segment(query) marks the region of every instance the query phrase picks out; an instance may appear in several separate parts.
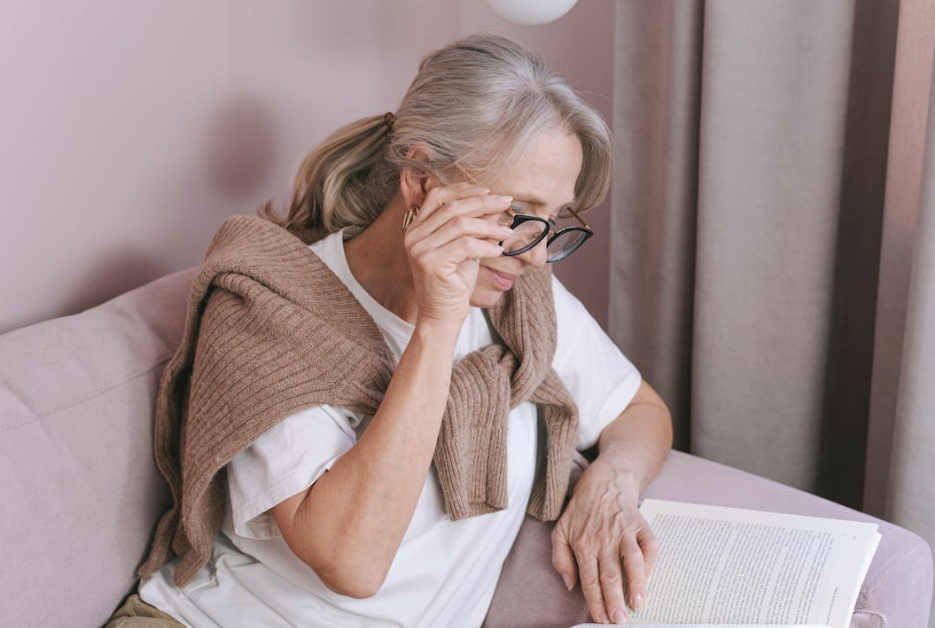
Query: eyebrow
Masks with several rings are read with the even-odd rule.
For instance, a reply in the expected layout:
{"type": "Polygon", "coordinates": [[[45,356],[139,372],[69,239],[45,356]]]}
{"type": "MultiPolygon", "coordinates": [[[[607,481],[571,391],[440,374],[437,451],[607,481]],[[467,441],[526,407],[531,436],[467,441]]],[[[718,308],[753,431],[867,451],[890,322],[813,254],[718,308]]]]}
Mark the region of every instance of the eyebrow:
{"type": "MultiPolygon", "coordinates": [[[[524,196],[522,197],[514,196],[513,200],[516,202],[543,207],[549,204],[548,203],[536,197],[524,196]]],[[[569,206],[573,206],[576,199],[571,200],[558,205],[559,209],[569,206]]]]}

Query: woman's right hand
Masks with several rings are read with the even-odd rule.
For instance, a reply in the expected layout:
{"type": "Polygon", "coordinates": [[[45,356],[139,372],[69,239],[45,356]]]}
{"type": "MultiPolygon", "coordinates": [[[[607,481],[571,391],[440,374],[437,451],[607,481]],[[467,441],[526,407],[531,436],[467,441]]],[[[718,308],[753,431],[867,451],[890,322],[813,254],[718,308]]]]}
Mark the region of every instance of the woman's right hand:
{"type": "Polygon", "coordinates": [[[406,230],[404,242],[411,268],[420,322],[435,322],[460,327],[467,315],[479,270],[479,260],[501,256],[503,249],[497,244],[510,236],[512,232],[509,227],[499,225],[493,218],[509,207],[513,197],[490,195],[488,189],[469,183],[460,183],[449,186],[432,188],[427,193],[418,214],[406,230]]]}
{"type": "Polygon", "coordinates": [[[343,596],[370,597],[382,586],[416,510],[431,464],[448,399],[454,343],[467,314],[478,273],[479,260],[501,255],[499,243],[512,232],[496,223],[496,216],[507,208],[511,199],[489,195],[485,188],[462,184],[428,190],[418,215],[403,236],[415,285],[419,326],[403,352],[379,407],[362,436],[312,486],[274,506],[273,514],[285,541],[296,556],[312,568],[325,585],[343,596]]]}

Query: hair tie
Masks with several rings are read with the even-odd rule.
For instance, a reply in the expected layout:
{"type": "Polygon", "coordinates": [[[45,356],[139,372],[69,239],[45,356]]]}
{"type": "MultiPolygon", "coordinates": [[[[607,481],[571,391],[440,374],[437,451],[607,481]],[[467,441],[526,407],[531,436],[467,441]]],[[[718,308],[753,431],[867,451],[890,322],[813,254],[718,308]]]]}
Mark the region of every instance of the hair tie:
{"type": "Polygon", "coordinates": [[[395,114],[391,112],[386,112],[383,117],[383,123],[386,127],[385,136],[387,142],[391,144],[393,139],[393,126],[396,120],[395,114]]]}

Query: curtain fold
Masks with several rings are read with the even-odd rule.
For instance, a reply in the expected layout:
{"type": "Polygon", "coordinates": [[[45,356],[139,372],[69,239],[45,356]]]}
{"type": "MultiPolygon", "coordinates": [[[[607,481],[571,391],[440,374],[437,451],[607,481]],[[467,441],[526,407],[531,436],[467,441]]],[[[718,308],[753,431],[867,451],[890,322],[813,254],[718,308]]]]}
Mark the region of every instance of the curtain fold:
{"type": "Polygon", "coordinates": [[[926,128],[931,142],[931,89],[935,45],[935,1],[911,0],[901,4],[895,71],[885,207],[883,230],[874,357],[874,370],[871,394],[864,507],[867,511],[879,516],[887,516],[887,498],[894,453],[899,452],[894,441],[904,346],[906,342],[906,320],[909,313],[909,290],[913,253],[917,242],[923,246],[932,239],[916,228],[920,221],[923,182],[931,182],[932,148],[926,149],[926,128]]]}
{"type": "Polygon", "coordinates": [[[669,404],[675,421],[676,447],[798,487],[896,522],[935,542],[935,316],[935,145],[931,86],[935,43],[935,2],[927,0],[854,0],[835,2],[804,0],[617,0],[614,119],[617,165],[613,201],[609,332],[669,404]]]}
{"type": "Polygon", "coordinates": [[[688,450],[694,273],[697,190],[701,74],[702,0],[680,2],[623,2],[616,7],[614,129],[618,165],[615,178],[611,224],[610,333],[671,406],[677,448],[688,450]]]}
{"type": "MultiPolygon", "coordinates": [[[[886,495],[887,503],[883,516],[920,533],[935,547],[935,409],[935,294],[935,106],[935,72],[933,72],[929,99],[927,137],[918,219],[914,233],[915,238],[903,349],[900,384],[897,398],[890,472],[886,495]]],[[[931,23],[935,23],[935,11],[933,11],[931,23]]]]}

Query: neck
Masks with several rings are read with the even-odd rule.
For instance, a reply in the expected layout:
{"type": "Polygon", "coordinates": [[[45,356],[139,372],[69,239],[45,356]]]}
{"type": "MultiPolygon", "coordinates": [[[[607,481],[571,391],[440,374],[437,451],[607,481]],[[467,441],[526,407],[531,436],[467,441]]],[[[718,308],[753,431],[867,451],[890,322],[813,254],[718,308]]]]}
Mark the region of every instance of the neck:
{"type": "Polygon", "coordinates": [[[397,195],[387,206],[375,222],[357,236],[345,243],[345,253],[351,273],[371,297],[387,309],[408,322],[415,324],[418,312],[409,261],[405,251],[401,226],[405,210],[402,195],[397,195]]]}

